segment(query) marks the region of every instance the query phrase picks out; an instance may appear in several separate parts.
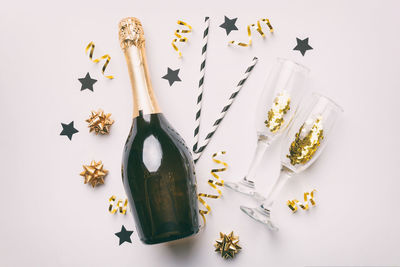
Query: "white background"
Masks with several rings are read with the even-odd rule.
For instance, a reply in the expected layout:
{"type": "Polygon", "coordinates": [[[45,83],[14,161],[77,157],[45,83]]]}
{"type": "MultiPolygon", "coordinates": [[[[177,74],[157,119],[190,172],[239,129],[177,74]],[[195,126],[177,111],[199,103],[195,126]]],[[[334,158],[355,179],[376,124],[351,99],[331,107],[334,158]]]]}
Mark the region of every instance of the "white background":
{"type": "MultiPolygon", "coordinates": [[[[0,113],[1,117],[0,160],[0,192],[2,207],[0,215],[0,266],[318,266],[369,266],[400,265],[399,167],[399,68],[400,50],[398,2],[394,1],[200,1],[132,1],[64,1],[64,5],[51,1],[2,2],[0,13],[0,113]],[[209,170],[214,166],[210,157],[213,152],[225,150],[230,169],[222,175],[225,180],[234,181],[245,175],[255,148],[254,114],[257,101],[268,73],[276,57],[287,57],[311,68],[311,88],[340,102],[345,111],[330,139],[327,149],[312,167],[288,182],[277,200],[273,216],[281,231],[272,234],[262,225],[250,220],[239,209],[240,204],[254,205],[252,200],[224,189],[223,199],[208,201],[213,208],[206,229],[193,240],[173,245],[143,245],[134,231],[131,242],[118,246],[118,238],[113,234],[119,232],[122,224],[129,230],[136,229],[131,215],[110,215],[107,210],[110,195],[124,196],[120,173],[122,149],[131,124],[132,98],[125,62],[118,40],[118,21],[127,16],[135,16],[141,19],[145,30],[150,71],[159,104],[169,120],[189,144],[193,143],[192,136],[200,59],[203,16],[211,16],[211,23],[205,85],[202,135],[206,133],[253,56],[259,57],[259,62],[197,166],[199,191],[208,191],[209,170]],[[233,39],[247,41],[246,25],[267,16],[276,30],[273,37],[268,33],[265,41],[255,34],[252,48],[227,47],[227,41],[233,39]],[[238,233],[243,250],[234,260],[223,260],[212,250],[219,231],[238,233]],[[98,108],[111,112],[115,121],[109,136],[89,135],[86,122],[91,110],[98,108]],[[102,160],[109,171],[105,185],[94,189],[84,184],[81,176],[82,164],[88,164],[92,159],[102,160]],[[194,27],[189,43],[182,46],[183,59],[178,59],[170,44],[178,18],[187,22],[194,27]],[[112,58],[107,72],[117,77],[111,81],[101,76],[101,66],[90,62],[84,52],[85,45],[91,41],[96,43],[95,57],[108,52],[112,58]],[[313,188],[318,190],[316,195],[317,207],[292,214],[285,204],[287,199],[302,198],[302,193],[313,188]],[[233,31],[228,38],[221,27],[224,15],[237,18],[238,31],[233,31]],[[162,77],[168,68],[181,68],[179,74],[182,80],[171,87],[162,77]],[[88,72],[98,81],[94,86],[94,91],[80,91],[79,80],[88,72]],[[66,136],[60,136],[61,122],[68,123],[73,120],[78,131],[70,142],[66,136]],[[296,46],[296,37],[303,39],[309,37],[309,44],[314,48],[303,57],[300,52],[291,50],[296,46]]],[[[261,191],[266,190],[278,173],[280,148],[277,141],[266,153],[257,178],[261,191]]]]}

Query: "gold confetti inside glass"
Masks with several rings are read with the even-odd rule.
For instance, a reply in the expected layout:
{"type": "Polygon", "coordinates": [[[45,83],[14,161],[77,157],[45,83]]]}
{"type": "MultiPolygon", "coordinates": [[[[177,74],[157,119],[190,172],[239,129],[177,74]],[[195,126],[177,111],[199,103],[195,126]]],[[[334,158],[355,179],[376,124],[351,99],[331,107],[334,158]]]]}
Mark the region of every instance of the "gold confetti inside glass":
{"type": "Polygon", "coordinates": [[[295,117],[293,122],[285,136],[281,148],[281,168],[279,176],[267,194],[263,198],[259,198],[259,206],[255,208],[240,206],[241,210],[252,218],[267,225],[272,230],[279,230],[271,221],[271,209],[275,199],[286,182],[290,177],[307,169],[319,156],[325,147],[328,139],[339,114],[343,112],[342,108],[333,101],[326,97],[316,93],[314,93],[311,98],[310,102],[301,110],[299,115],[295,117]]]}
{"type": "Polygon", "coordinates": [[[247,174],[244,178],[237,182],[225,182],[225,186],[236,191],[253,197],[262,202],[263,197],[256,192],[254,180],[257,171],[267,147],[285,131],[292,121],[295,115],[303,97],[307,92],[307,86],[306,84],[309,72],[307,68],[295,62],[286,59],[278,58],[268,78],[258,103],[258,107],[256,113],[257,147],[247,174]]]}

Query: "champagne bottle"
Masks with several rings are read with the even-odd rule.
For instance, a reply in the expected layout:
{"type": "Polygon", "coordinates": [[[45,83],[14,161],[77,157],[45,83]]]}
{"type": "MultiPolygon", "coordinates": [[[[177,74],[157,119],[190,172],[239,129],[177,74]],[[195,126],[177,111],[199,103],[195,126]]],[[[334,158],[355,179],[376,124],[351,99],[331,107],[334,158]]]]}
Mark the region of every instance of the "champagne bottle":
{"type": "Polygon", "coordinates": [[[121,47],[125,55],[128,67],[128,71],[132,87],[134,105],[132,126],[124,148],[122,167],[122,177],[124,186],[136,224],[137,231],[140,238],[145,244],[154,244],[179,239],[196,234],[199,230],[198,209],[196,184],[193,160],[189,151],[183,140],[179,135],[170,125],[161,112],[154,95],[149,75],[146,56],[144,35],[142,26],[139,20],[135,18],[125,18],[119,22],[119,35],[121,47]]]}

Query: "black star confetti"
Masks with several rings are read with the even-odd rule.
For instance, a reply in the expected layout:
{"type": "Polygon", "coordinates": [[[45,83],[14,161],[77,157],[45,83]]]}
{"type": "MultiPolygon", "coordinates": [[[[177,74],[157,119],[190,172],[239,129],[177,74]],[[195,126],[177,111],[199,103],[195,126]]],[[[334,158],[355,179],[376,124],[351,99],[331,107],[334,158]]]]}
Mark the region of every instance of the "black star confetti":
{"type": "Polygon", "coordinates": [[[125,242],[133,243],[131,241],[130,235],[131,236],[133,232],[134,231],[127,231],[123,224],[121,230],[121,231],[117,233],[114,234],[118,237],[119,237],[119,245],[123,244],[125,242]]]}
{"type": "Polygon", "coordinates": [[[181,81],[181,80],[178,76],[180,69],[173,70],[168,67],[167,74],[161,78],[168,80],[170,86],[172,86],[173,83],[177,81],[181,81]]]}
{"type": "Polygon", "coordinates": [[[82,84],[81,89],[81,91],[87,89],[93,91],[93,84],[97,82],[97,80],[91,78],[89,72],[88,72],[84,78],[80,78],[78,79],[81,83],[82,84]]]}
{"type": "Polygon", "coordinates": [[[80,131],[74,128],[74,121],[73,121],[68,124],[61,123],[61,124],[63,128],[62,133],[61,131],[60,135],[64,135],[68,137],[71,141],[72,139],[73,134],[74,134],[80,131]]]}
{"type": "Polygon", "coordinates": [[[302,40],[298,38],[296,38],[297,44],[295,48],[292,50],[299,50],[303,56],[304,56],[307,50],[312,50],[313,48],[308,44],[309,38],[304,38],[306,39],[302,40]]]}
{"type": "Polygon", "coordinates": [[[238,18],[230,19],[226,16],[223,17],[225,17],[224,20],[225,20],[223,24],[220,25],[220,27],[226,30],[226,34],[229,35],[229,33],[233,30],[238,30],[238,29],[235,24],[237,19],[238,18]]]}

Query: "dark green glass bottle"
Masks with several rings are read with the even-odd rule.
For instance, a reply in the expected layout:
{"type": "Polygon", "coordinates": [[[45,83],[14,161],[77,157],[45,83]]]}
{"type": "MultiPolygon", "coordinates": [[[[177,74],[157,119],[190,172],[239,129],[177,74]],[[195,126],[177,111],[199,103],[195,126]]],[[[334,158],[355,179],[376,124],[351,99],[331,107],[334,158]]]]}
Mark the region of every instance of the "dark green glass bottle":
{"type": "Polygon", "coordinates": [[[183,140],[179,135],[170,125],[161,112],[157,104],[150,81],[145,52],[145,46],[143,30],[140,21],[135,18],[126,18],[121,21],[119,25],[120,42],[126,58],[134,96],[134,108],[132,126],[124,148],[122,167],[122,176],[125,189],[135,219],[137,231],[141,240],[147,244],[154,244],[178,239],[193,235],[199,231],[197,196],[196,184],[193,160],[189,151],[183,140]]]}

